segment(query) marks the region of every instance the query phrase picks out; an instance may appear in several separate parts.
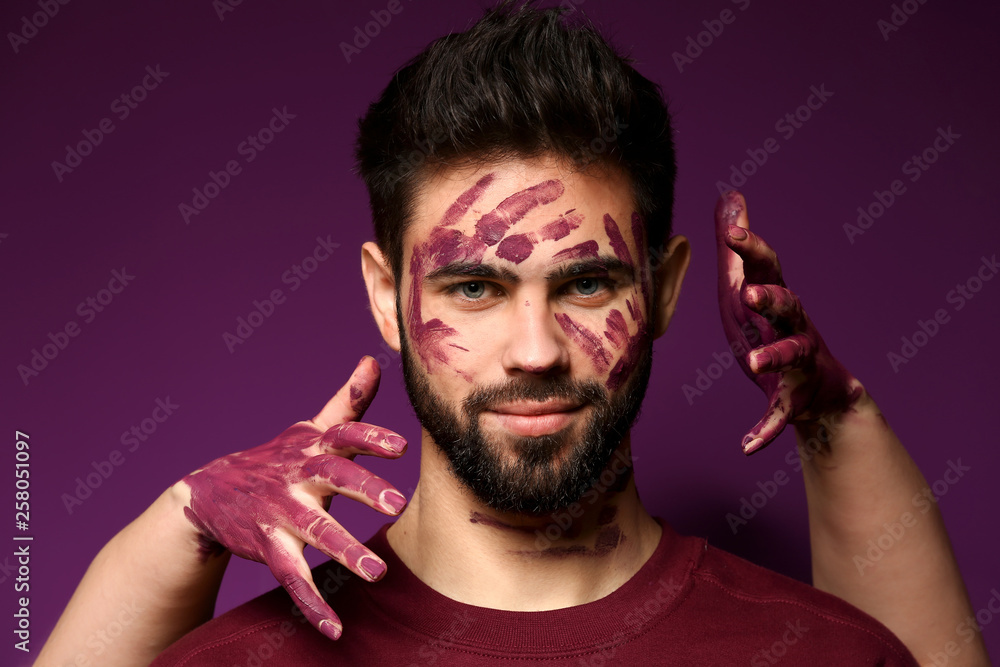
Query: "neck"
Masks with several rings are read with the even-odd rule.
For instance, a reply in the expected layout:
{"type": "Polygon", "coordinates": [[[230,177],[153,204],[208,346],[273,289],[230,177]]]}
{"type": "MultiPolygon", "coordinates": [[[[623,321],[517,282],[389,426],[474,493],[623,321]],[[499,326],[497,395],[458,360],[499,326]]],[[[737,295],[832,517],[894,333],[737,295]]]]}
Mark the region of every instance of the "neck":
{"type": "Polygon", "coordinates": [[[539,611],[584,604],[608,595],[632,577],[651,556],[660,539],[661,528],[640,504],[631,470],[630,439],[625,438],[596,482],[577,502],[545,516],[500,513],[479,502],[450,471],[448,461],[425,431],[422,442],[420,481],[406,510],[388,532],[388,538],[396,554],[419,579],[440,593],[458,601],[483,607],[516,611],[539,611]]]}

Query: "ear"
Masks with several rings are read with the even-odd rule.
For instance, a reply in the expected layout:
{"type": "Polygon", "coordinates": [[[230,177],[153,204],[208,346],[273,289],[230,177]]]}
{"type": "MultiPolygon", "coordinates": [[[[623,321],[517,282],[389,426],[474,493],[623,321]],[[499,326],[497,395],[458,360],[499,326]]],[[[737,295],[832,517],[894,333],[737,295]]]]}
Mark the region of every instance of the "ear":
{"type": "Polygon", "coordinates": [[[684,236],[678,235],[670,238],[665,247],[662,255],[660,264],[655,268],[654,277],[657,287],[656,293],[657,297],[656,312],[654,327],[654,337],[658,338],[666,331],[676,307],[680,291],[690,260],[690,244],[684,236]]]}
{"type": "Polygon", "coordinates": [[[400,339],[396,309],[396,287],[390,267],[378,246],[372,242],[366,242],[362,247],[362,271],[369,296],[371,309],[375,322],[387,344],[395,351],[400,351],[400,339]]]}

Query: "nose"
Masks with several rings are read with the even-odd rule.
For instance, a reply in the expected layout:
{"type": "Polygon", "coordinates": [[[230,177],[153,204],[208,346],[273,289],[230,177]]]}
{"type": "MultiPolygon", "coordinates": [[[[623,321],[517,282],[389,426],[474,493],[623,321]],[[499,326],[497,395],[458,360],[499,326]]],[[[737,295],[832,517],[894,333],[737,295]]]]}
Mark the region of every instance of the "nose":
{"type": "Polygon", "coordinates": [[[507,373],[523,373],[535,376],[543,376],[557,374],[563,372],[568,368],[569,358],[566,338],[546,298],[522,298],[517,304],[512,306],[515,312],[509,323],[509,331],[496,333],[506,336],[507,340],[503,353],[502,362],[507,373]]]}

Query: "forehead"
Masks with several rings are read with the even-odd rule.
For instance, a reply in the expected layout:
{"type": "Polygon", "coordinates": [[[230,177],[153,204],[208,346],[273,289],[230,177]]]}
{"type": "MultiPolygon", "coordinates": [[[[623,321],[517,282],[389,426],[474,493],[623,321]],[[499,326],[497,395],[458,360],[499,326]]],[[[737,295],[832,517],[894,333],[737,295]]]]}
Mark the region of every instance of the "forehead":
{"type": "Polygon", "coordinates": [[[629,222],[635,207],[632,189],[627,177],[617,169],[593,168],[583,171],[564,161],[547,157],[531,160],[510,160],[493,164],[441,169],[429,177],[418,187],[414,201],[411,222],[404,237],[404,252],[444,231],[482,240],[489,246],[484,259],[492,256],[505,257],[518,264],[518,245],[543,240],[552,250],[566,244],[558,242],[565,239],[577,244],[588,239],[606,242],[605,215],[620,222],[621,231],[632,247],[637,249],[641,240],[632,238],[632,226],[629,222]]]}

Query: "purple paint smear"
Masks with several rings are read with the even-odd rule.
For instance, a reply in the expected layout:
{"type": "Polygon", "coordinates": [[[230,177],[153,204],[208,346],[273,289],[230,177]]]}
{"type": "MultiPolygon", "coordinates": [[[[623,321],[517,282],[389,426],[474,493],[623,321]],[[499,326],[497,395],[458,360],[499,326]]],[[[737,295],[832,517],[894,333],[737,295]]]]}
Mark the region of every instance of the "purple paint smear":
{"type": "Polygon", "coordinates": [[[579,227],[585,217],[581,214],[568,215],[576,209],[572,209],[554,221],[546,224],[539,231],[540,238],[543,240],[560,240],[568,236],[571,232],[579,227]]]}
{"type": "Polygon", "coordinates": [[[553,258],[554,262],[573,260],[598,257],[599,247],[596,240],[590,240],[562,250],[556,253],[553,258]]]}
{"type": "Polygon", "coordinates": [[[610,363],[608,355],[599,338],[592,332],[576,323],[571,317],[563,313],[556,313],[555,317],[566,335],[578,345],[590,358],[595,367],[602,371],[606,370],[610,363]]]}
{"type": "Polygon", "coordinates": [[[559,180],[548,180],[525,189],[509,197],[500,203],[496,208],[479,219],[476,224],[476,238],[489,246],[496,245],[503,237],[509,228],[518,222],[530,211],[540,205],[548,204],[562,195],[565,188],[559,180]]]}
{"type": "Polygon", "coordinates": [[[494,180],[494,173],[489,173],[479,179],[475,185],[463,193],[452,203],[443,216],[439,224],[441,226],[449,226],[458,222],[466,213],[472,204],[476,202],[494,180]]]}
{"type": "Polygon", "coordinates": [[[628,337],[628,326],[621,312],[617,309],[613,309],[606,320],[607,329],[604,333],[605,337],[617,348],[621,347],[623,343],[628,337]]]}
{"type": "Polygon", "coordinates": [[[514,263],[518,264],[528,258],[532,253],[535,243],[529,235],[523,234],[516,234],[505,237],[499,244],[496,251],[496,256],[514,263]]]}
{"type": "MultiPolygon", "coordinates": [[[[648,329],[639,304],[627,298],[626,303],[631,319],[637,324],[636,334],[628,335],[625,341],[625,352],[612,369],[605,386],[611,391],[617,390],[631,375],[639,361],[647,344],[648,329]]],[[[606,232],[613,250],[618,258],[627,265],[634,266],[631,255],[616,222],[610,215],[605,214],[604,219],[606,232]]],[[[613,310],[606,320],[606,336],[618,347],[621,343],[615,340],[628,332],[627,323],[623,329],[624,319],[619,311],[613,310]]],[[[651,308],[648,298],[649,290],[648,262],[641,262],[639,281],[646,308],[651,308]]],[[[641,217],[634,213],[631,220],[633,233],[638,247],[642,247],[641,239],[643,233],[641,217]]]]}

